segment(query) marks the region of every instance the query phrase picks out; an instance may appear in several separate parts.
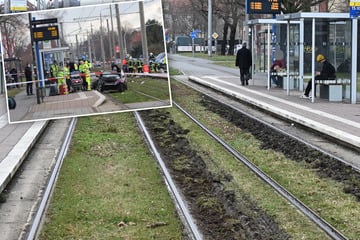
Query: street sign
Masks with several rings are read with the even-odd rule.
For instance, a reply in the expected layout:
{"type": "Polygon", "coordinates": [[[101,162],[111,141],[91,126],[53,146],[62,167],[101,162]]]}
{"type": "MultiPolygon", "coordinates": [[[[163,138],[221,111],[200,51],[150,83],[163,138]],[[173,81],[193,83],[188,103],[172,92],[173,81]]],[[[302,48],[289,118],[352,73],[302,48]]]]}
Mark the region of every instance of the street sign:
{"type": "Polygon", "coordinates": [[[197,34],[194,30],[193,32],[190,32],[190,37],[193,39],[197,38],[197,34]]]}
{"type": "Polygon", "coordinates": [[[246,0],[247,2],[247,14],[280,14],[281,12],[281,0],[246,0]]]}
{"type": "Polygon", "coordinates": [[[34,25],[47,24],[57,23],[57,18],[52,18],[50,19],[45,19],[33,20],[31,21],[31,25],[34,25]]]}
{"type": "Polygon", "coordinates": [[[33,28],[33,39],[35,42],[49,40],[54,40],[59,39],[58,26],[49,26],[47,27],[41,27],[33,28]]]}
{"type": "Polygon", "coordinates": [[[350,18],[356,18],[360,16],[360,0],[351,0],[349,3],[349,8],[350,18]]]}
{"type": "Polygon", "coordinates": [[[212,34],[212,37],[215,39],[217,39],[219,35],[215,32],[212,34]]]}

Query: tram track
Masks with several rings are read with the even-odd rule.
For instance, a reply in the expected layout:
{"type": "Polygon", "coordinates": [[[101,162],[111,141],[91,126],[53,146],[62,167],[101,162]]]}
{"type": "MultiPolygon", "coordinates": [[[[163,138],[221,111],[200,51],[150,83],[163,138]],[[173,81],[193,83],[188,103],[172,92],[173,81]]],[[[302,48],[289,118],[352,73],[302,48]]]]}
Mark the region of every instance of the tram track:
{"type": "Polygon", "coordinates": [[[300,211],[310,219],[317,225],[333,239],[340,240],[347,239],[345,236],[327,222],[292,194],[274,180],[268,175],[262,171],[255,165],[244,156],[228,144],[222,139],[214,133],[208,128],[183,108],[174,101],[175,106],[195,123],[208,134],[219,143],[237,159],[244,164],[260,178],[267,184],[269,185],[288,201],[288,202],[296,207],[300,211]]]}
{"type": "Polygon", "coordinates": [[[31,240],[35,239],[38,235],[41,224],[43,220],[43,216],[45,216],[46,209],[48,205],[60,171],[61,167],[70,145],[72,136],[76,125],[77,119],[76,117],[72,118],[68,128],[65,134],[64,141],[63,139],[62,145],[56,160],[54,167],[52,171],[39,205],[36,211],[35,217],[34,217],[26,239],[31,240]]]}
{"type": "MultiPolygon", "coordinates": [[[[295,206],[305,215],[327,234],[332,239],[347,239],[342,233],[328,223],[312,210],[294,196],[270,177],[263,172],[243,156],[235,149],[214,133],[200,121],[180,105],[178,103],[174,102],[175,107],[204,130],[209,135],[222,145],[226,150],[235,156],[238,160],[242,162],[265,182],[272,187],[281,195],[288,200],[291,204],[295,206]]],[[[180,218],[183,220],[189,239],[204,239],[201,230],[198,225],[200,221],[196,219],[192,216],[188,206],[187,201],[183,199],[183,194],[173,181],[170,173],[164,163],[160,152],[150,133],[146,129],[146,120],[144,123],[137,111],[134,113],[135,117],[138,124],[146,138],[149,146],[151,147],[151,151],[159,162],[164,176],[166,185],[176,205],[180,218]]],[[[74,118],[68,129],[60,152],[58,155],[55,167],[45,194],[35,218],[34,222],[30,231],[27,239],[34,239],[37,233],[37,230],[41,224],[41,220],[44,213],[49,196],[47,193],[51,193],[53,185],[56,181],[57,175],[63,159],[66,153],[73,129],[76,123],[74,118]]],[[[292,137],[296,140],[303,141],[297,137],[292,135],[285,131],[278,129],[280,133],[292,137]]],[[[330,152],[328,155],[336,158],[339,161],[346,163],[346,161],[335,156],[330,152]]],[[[266,126],[275,130],[277,129],[271,124],[266,126]]],[[[252,118],[261,122],[263,124],[268,124],[260,119],[252,118]]],[[[325,154],[327,152],[322,149],[317,149],[325,154]]],[[[249,118],[251,116],[245,112],[242,114],[247,114],[249,118]]],[[[309,147],[313,145],[308,142],[309,147]]],[[[236,109],[234,110],[241,111],[240,109],[236,109]]]]}

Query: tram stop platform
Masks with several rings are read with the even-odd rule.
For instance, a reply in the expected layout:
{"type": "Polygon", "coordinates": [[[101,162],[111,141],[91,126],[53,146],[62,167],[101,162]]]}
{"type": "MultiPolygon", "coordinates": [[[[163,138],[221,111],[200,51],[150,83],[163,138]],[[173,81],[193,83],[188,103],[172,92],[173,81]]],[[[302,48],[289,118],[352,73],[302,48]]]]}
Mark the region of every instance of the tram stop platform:
{"type": "Polygon", "coordinates": [[[280,88],[267,88],[265,79],[260,79],[250,80],[248,86],[241,86],[239,76],[227,75],[229,76],[207,76],[189,76],[188,81],[200,84],[236,98],[289,120],[330,136],[348,144],[355,148],[360,149],[360,109],[359,104],[351,104],[345,100],[340,102],[329,102],[328,100],[320,98],[315,98],[313,103],[309,98],[301,98],[303,93],[293,88],[288,94],[286,89],[280,88]]]}
{"type": "Polygon", "coordinates": [[[6,104],[6,98],[5,94],[0,94],[0,132],[1,130],[0,139],[0,193],[3,191],[8,183],[14,175],[19,167],[22,163],[31,148],[46,127],[47,121],[42,121],[32,122],[13,124],[9,124],[8,118],[8,114],[6,104]]]}

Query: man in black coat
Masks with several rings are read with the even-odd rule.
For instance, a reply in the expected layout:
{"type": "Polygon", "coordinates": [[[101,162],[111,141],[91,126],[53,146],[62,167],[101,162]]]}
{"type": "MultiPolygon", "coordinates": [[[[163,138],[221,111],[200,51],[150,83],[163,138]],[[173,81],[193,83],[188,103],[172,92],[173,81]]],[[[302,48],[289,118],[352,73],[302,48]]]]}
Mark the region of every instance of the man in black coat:
{"type": "Polygon", "coordinates": [[[27,81],[26,85],[26,89],[27,95],[33,95],[33,89],[32,76],[32,72],[31,65],[30,64],[27,64],[26,68],[25,66],[25,71],[26,83],[27,81]]]}
{"type": "Polygon", "coordinates": [[[250,50],[246,48],[246,42],[243,42],[242,47],[240,50],[238,50],[236,58],[236,66],[239,67],[240,71],[240,77],[241,85],[248,85],[248,80],[250,79],[246,76],[249,76],[250,67],[252,66],[252,57],[251,52],[250,50]]]}

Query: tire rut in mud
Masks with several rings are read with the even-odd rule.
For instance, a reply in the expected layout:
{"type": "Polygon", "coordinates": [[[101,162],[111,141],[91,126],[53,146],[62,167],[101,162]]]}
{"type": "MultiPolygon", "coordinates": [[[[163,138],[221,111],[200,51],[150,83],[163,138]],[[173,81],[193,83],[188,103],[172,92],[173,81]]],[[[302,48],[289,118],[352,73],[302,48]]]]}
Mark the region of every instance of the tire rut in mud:
{"type": "Polygon", "coordinates": [[[169,113],[164,110],[151,110],[140,113],[159,150],[166,165],[176,183],[181,189],[182,194],[186,197],[190,210],[196,221],[205,239],[256,239],[260,240],[265,239],[289,239],[290,237],[272,218],[256,205],[245,193],[239,192],[235,195],[234,192],[225,190],[223,183],[231,180],[231,176],[224,174],[221,176],[215,175],[208,170],[205,162],[195,149],[192,148],[186,137],[189,130],[181,128],[171,117],[169,113]]]}

